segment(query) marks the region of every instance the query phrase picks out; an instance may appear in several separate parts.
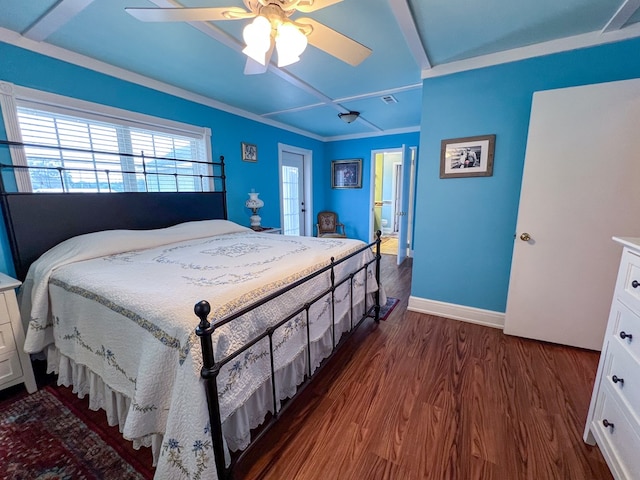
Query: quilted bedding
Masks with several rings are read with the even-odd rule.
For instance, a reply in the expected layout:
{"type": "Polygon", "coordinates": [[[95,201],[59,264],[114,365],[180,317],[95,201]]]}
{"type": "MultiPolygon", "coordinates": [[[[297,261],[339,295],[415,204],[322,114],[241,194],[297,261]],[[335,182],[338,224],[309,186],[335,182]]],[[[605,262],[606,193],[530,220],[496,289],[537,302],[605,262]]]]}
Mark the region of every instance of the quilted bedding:
{"type": "MultiPolygon", "coordinates": [[[[30,353],[47,351],[50,371],[59,373],[59,384],[72,385],[79,395],[90,394],[92,408],[105,408],[111,423],[118,423],[125,438],[154,448],[157,478],[216,478],[205,393],[199,374],[202,365],[199,340],[194,332],[198,322],[193,312],[194,303],[203,299],[210,301],[212,323],[328,264],[330,257],[340,258],[364,246],[362,242],[348,239],[324,239],[261,234],[224,220],[187,223],[155,231],[111,231],[85,235],[68,240],[43,255],[31,268],[20,295],[23,317],[30,320],[24,349],[30,353]]],[[[245,448],[249,441],[251,428],[258,426],[267,412],[272,411],[269,348],[266,338],[223,367],[217,381],[226,442],[230,449],[245,448]]],[[[215,331],[213,338],[216,361],[226,357],[329,285],[329,274],[319,276],[215,331]]],[[[277,402],[292,395],[308,368],[306,350],[306,317],[298,314],[274,334],[277,402]]],[[[363,272],[354,278],[355,289],[352,300],[346,284],[336,291],[335,318],[335,338],[350,328],[350,304],[356,306],[356,319],[363,312],[365,296],[378,288],[371,271],[363,272]]],[[[309,317],[312,371],[332,349],[330,298],[326,296],[312,306],[309,317]]],[[[368,249],[338,266],[336,278],[341,279],[373,257],[368,249]]]]}

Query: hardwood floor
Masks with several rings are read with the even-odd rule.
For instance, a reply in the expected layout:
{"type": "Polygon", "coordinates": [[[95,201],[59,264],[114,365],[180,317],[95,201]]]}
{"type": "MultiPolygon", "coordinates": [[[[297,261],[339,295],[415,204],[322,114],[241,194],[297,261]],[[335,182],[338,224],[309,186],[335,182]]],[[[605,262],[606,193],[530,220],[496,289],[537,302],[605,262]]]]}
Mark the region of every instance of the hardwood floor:
{"type": "Polygon", "coordinates": [[[373,322],[365,324],[286,413],[287,417],[269,432],[236,470],[236,479],[312,480],[317,479],[417,479],[488,480],[607,479],[612,478],[599,450],[583,443],[582,434],[599,355],[594,352],[507,336],[499,330],[407,311],[411,273],[410,263],[396,268],[395,255],[383,257],[383,279],[388,296],[400,297],[400,303],[387,320],[376,327],[373,322]]]}

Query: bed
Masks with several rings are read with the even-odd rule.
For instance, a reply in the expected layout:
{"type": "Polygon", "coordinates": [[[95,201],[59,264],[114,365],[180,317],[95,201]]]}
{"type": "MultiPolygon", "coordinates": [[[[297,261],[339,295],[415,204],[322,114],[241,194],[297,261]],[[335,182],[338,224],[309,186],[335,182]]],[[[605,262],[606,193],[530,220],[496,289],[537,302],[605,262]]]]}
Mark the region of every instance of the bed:
{"type": "Polygon", "coordinates": [[[3,210],[18,276],[25,279],[20,295],[22,317],[29,320],[25,349],[31,353],[45,352],[49,370],[58,373],[58,383],[72,386],[80,396],[89,395],[91,409],[105,408],[109,423],[119,425],[124,437],[153,450],[157,478],[231,478],[238,456],[230,453],[244,450],[255,439],[254,428],[278,420],[285,401],[295,396],[350,332],[370,316],[377,322],[380,308],[379,252],[357,240],[296,237],[260,233],[226,220],[226,196],[220,192],[146,194],[125,198],[128,194],[57,194],[23,194],[3,192],[3,210]],[[67,224],[53,221],[44,232],[31,220],[45,210],[47,217],[68,219],[67,224]],[[148,206],[167,213],[165,220],[149,221],[148,206]]]}

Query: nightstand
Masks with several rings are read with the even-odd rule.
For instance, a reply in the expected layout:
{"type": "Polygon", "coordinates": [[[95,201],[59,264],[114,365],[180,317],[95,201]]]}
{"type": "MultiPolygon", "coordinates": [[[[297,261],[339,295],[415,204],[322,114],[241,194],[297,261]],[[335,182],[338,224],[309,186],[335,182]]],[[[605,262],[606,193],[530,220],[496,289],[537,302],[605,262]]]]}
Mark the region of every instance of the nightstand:
{"type": "Polygon", "coordinates": [[[35,392],[37,388],[31,362],[30,357],[24,350],[25,335],[17,303],[15,289],[20,286],[21,282],[4,274],[0,273],[0,390],[19,384],[24,383],[29,394],[35,392]]]}
{"type": "Polygon", "coordinates": [[[281,228],[269,227],[262,227],[254,228],[252,227],[253,230],[260,233],[281,234],[282,234],[282,230],[281,228]]]}

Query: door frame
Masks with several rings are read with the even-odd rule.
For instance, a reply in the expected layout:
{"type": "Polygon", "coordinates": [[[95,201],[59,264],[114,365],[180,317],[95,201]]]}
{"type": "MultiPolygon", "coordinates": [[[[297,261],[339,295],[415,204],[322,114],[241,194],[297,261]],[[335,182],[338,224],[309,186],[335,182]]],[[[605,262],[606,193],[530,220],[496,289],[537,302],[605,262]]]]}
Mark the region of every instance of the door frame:
{"type": "Polygon", "coordinates": [[[312,170],[313,154],[312,150],[305,149],[298,147],[282,143],[278,143],[278,163],[279,195],[280,225],[284,229],[283,201],[282,174],[282,157],[284,152],[288,152],[301,155],[303,158],[303,173],[304,203],[305,208],[303,213],[304,223],[304,236],[313,236],[313,230],[312,215],[313,211],[312,198],[312,170]]]}
{"type": "Polygon", "coordinates": [[[408,148],[410,159],[409,197],[408,219],[407,238],[408,247],[407,250],[407,256],[411,258],[413,257],[413,232],[414,224],[413,222],[415,203],[416,173],[416,166],[418,146],[412,146],[408,148]]]}
{"type": "Polygon", "coordinates": [[[406,158],[405,150],[410,154],[414,149],[417,156],[417,146],[403,146],[388,148],[371,150],[370,157],[370,191],[369,214],[369,224],[370,240],[375,240],[375,233],[374,229],[375,221],[375,177],[376,155],[388,153],[401,153],[403,168],[407,165],[410,166],[410,186],[408,194],[409,196],[409,208],[407,213],[408,217],[407,240],[409,246],[407,249],[407,256],[412,256],[412,248],[413,244],[412,239],[414,209],[412,207],[413,200],[412,197],[415,193],[415,159],[411,162],[411,157],[406,158]]]}
{"type": "Polygon", "coordinates": [[[399,211],[401,207],[402,199],[401,200],[402,190],[402,184],[403,162],[394,162],[393,164],[392,183],[392,203],[391,208],[393,216],[392,228],[391,229],[392,234],[399,233],[400,227],[399,211]]]}

